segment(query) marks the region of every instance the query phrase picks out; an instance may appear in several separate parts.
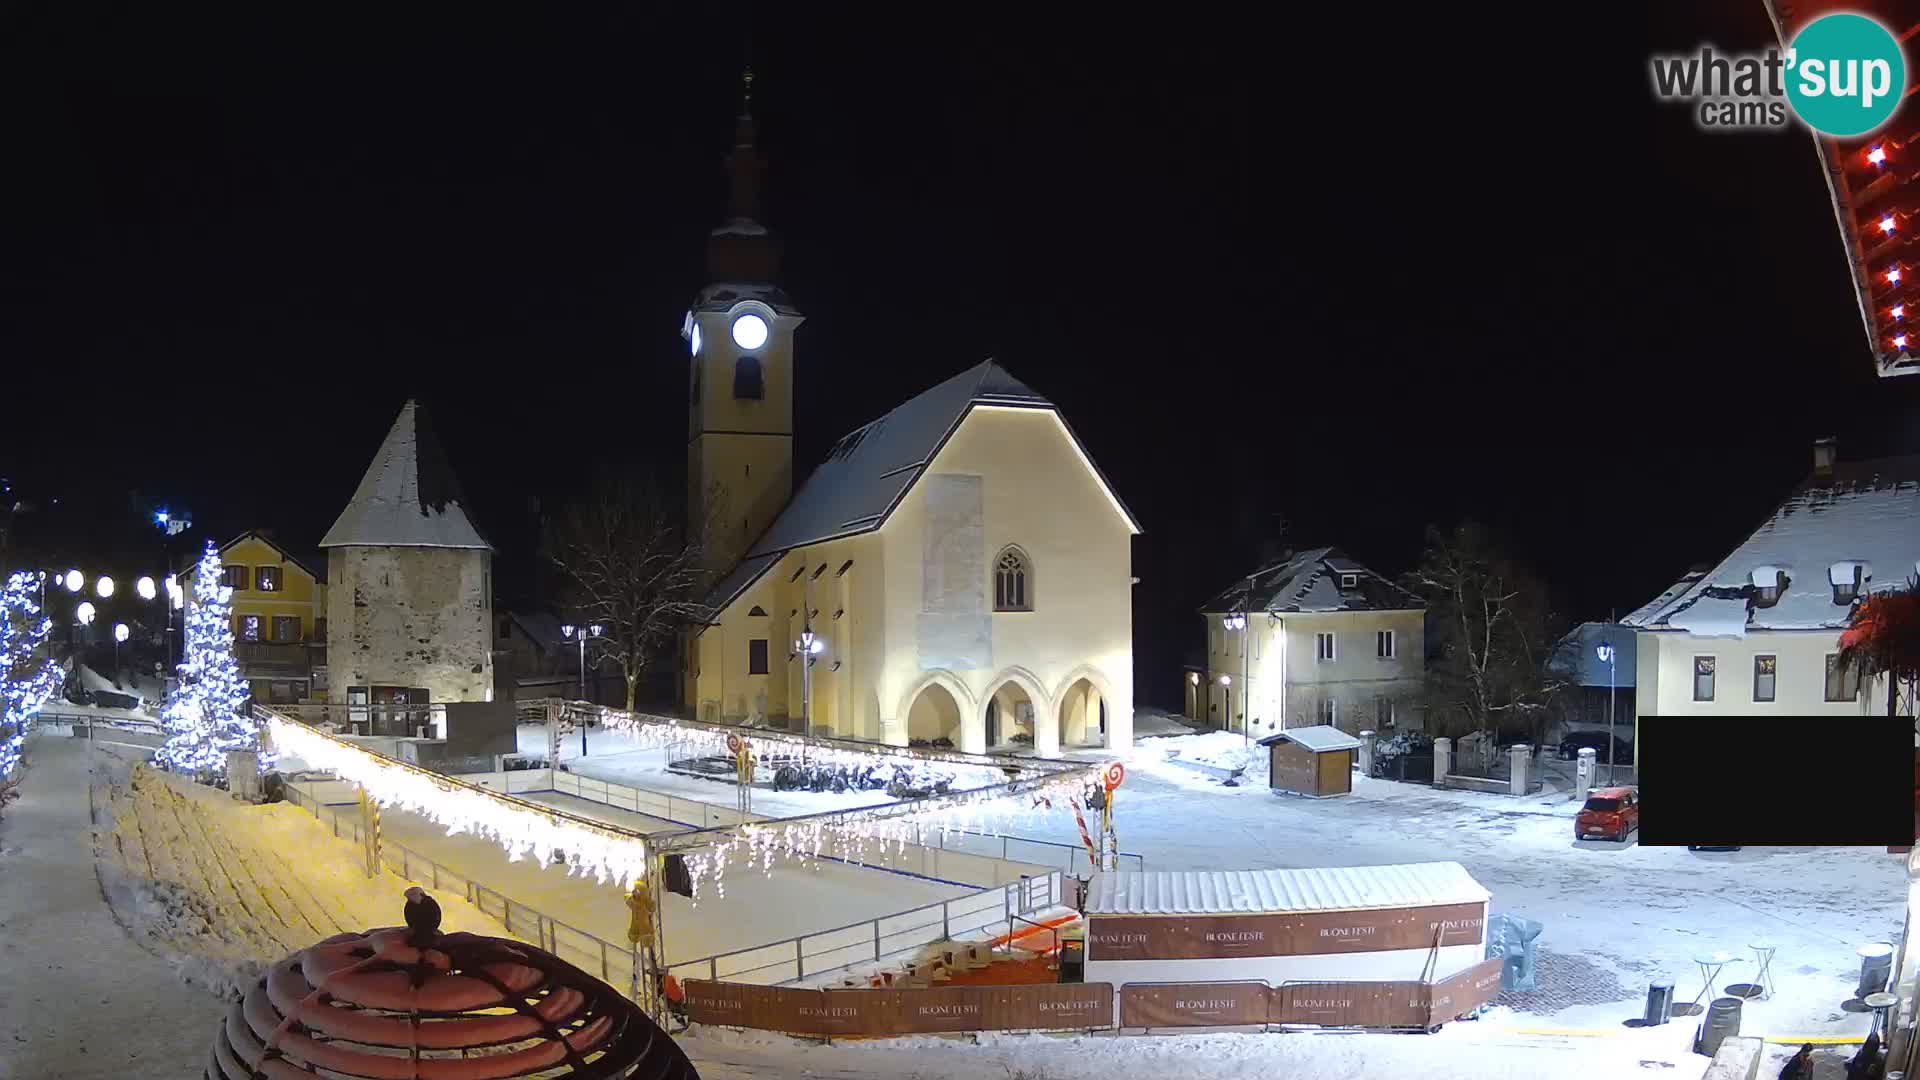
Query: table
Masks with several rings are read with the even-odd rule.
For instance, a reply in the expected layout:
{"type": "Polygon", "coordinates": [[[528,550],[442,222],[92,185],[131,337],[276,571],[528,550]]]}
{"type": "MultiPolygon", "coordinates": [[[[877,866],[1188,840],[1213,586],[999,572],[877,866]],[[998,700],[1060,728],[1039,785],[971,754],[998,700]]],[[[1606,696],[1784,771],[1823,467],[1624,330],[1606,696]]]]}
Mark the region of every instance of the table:
{"type": "Polygon", "coordinates": [[[1769,939],[1761,939],[1750,943],[1749,948],[1754,952],[1757,971],[1748,989],[1735,995],[1747,1000],[1759,999],[1764,1000],[1771,998],[1773,991],[1770,968],[1774,956],[1777,951],[1777,944],[1769,939]]]}
{"type": "Polygon", "coordinates": [[[1703,989],[1689,1005],[1698,1005],[1703,998],[1711,998],[1714,994],[1715,984],[1722,970],[1727,964],[1734,962],[1736,958],[1726,952],[1715,952],[1694,957],[1694,962],[1700,966],[1704,982],[1703,989]]]}
{"type": "Polygon", "coordinates": [[[1874,1019],[1871,1034],[1884,1040],[1888,1013],[1899,1001],[1897,995],[1883,991],[1867,995],[1861,1002],[1873,1011],[1874,1019]]]}

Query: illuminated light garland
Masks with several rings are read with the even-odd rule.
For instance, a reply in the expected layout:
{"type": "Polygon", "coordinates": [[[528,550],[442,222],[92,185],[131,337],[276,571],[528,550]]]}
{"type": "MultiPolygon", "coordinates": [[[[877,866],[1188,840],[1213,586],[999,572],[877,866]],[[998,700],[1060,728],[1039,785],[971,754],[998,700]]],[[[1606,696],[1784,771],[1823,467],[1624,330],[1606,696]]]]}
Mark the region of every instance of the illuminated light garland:
{"type": "Polygon", "coordinates": [[[943,843],[952,834],[995,835],[1010,827],[1023,826],[1086,798],[1091,787],[1089,777],[1078,774],[1015,793],[990,788],[937,798],[943,805],[923,811],[899,813],[900,804],[855,809],[783,822],[771,821],[740,826],[714,844],[685,854],[694,902],[699,901],[703,881],[710,878],[718,897],[725,899],[725,869],[737,863],[771,876],[775,859],[809,865],[824,857],[858,864],[903,855],[909,846],[925,846],[936,833],[943,843]],[[878,811],[892,816],[876,817],[878,811]]]}
{"type": "Polygon", "coordinates": [[[26,734],[38,710],[60,687],[64,675],[49,657],[37,656],[53,626],[37,599],[47,575],[22,571],[9,575],[0,598],[0,780],[8,777],[18,765],[26,734]]]}
{"type": "Polygon", "coordinates": [[[551,866],[555,852],[564,852],[569,873],[628,888],[645,878],[648,850],[643,837],[609,827],[598,827],[416,769],[270,713],[267,724],[273,744],[283,756],[297,758],[312,770],[327,770],[362,787],[375,802],[413,812],[447,828],[447,835],[468,834],[490,839],[507,851],[510,862],[530,855],[541,867],[551,866]]]}

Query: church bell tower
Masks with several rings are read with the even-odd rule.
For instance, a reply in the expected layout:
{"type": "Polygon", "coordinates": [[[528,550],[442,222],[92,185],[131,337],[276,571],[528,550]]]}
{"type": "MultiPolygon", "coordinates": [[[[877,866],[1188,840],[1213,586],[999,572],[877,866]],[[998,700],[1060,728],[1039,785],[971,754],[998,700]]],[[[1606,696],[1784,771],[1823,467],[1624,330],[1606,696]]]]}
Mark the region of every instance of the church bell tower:
{"type": "Polygon", "coordinates": [[[786,505],[793,489],[793,334],[804,318],[777,285],[780,245],[760,220],[760,179],[764,164],[755,147],[756,126],[751,111],[752,73],[748,72],[726,167],[730,179],[728,218],[708,237],[708,284],[700,291],[681,330],[690,351],[689,525],[706,529],[705,567],[721,574],[732,568],[786,505]]]}

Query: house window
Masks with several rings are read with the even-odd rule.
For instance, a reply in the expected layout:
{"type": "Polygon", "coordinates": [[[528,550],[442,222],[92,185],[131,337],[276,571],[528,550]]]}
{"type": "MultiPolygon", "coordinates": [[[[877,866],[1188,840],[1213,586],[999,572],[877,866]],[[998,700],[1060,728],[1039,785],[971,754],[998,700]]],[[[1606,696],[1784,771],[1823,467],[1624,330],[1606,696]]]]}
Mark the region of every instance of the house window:
{"type": "Polygon", "coordinates": [[[1340,576],[1340,587],[1344,589],[1349,589],[1357,587],[1357,574],[1353,573],[1342,573],[1340,576]]]}
{"type": "Polygon", "coordinates": [[[1760,608],[1773,607],[1778,601],[1787,579],[1784,571],[1775,570],[1770,575],[1756,574],[1756,589],[1753,601],[1754,606],[1760,608]]]}
{"type": "Polygon", "coordinates": [[[248,586],[248,567],[241,565],[227,565],[222,567],[222,585],[237,590],[245,590],[248,586]]]}
{"type": "Polygon", "coordinates": [[[272,640],[276,642],[291,643],[300,641],[301,621],[298,616],[274,616],[272,622],[272,640]]]}
{"type": "Polygon", "coordinates": [[[1032,585],[1030,565],[1025,555],[1017,548],[1010,547],[1003,550],[995,564],[994,577],[994,606],[996,611],[1032,611],[1032,585]]]}
{"type": "Polygon", "coordinates": [[[1376,632],[1376,654],[1378,659],[1393,659],[1395,655],[1395,631],[1389,629],[1376,632]]]}
{"type": "Polygon", "coordinates": [[[1338,718],[1338,702],[1334,699],[1325,699],[1320,703],[1319,722],[1331,726],[1337,726],[1338,718]]]}
{"type": "Polygon", "coordinates": [[[768,639],[750,639],[749,644],[749,674],[762,675],[769,673],[769,644],[768,639]]]}
{"type": "Polygon", "coordinates": [[[262,592],[275,592],[280,591],[282,580],[282,569],[277,566],[260,566],[255,569],[255,589],[262,592]]]}
{"type": "Polygon", "coordinates": [[[1382,728],[1390,728],[1396,724],[1395,703],[1391,698],[1381,697],[1375,697],[1375,724],[1382,728]]]}
{"type": "Polygon", "coordinates": [[[1714,701],[1715,656],[1696,656],[1694,658],[1693,701],[1714,701]]]}
{"type": "Polygon", "coordinates": [[[1769,655],[1755,657],[1753,701],[1758,702],[1772,702],[1776,700],[1776,669],[1777,657],[1769,655]]]}
{"type": "Polygon", "coordinates": [[[1316,662],[1330,662],[1336,659],[1335,632],[1317,632],[1316,636],[1316,662]]]}
{"type": "Polygon", "coordinates": [[[751,355],[738,357],[735,363],[733,395],[736,399],[760,400],[764,397],[763,389],[762,366],[759,357],[751,355]]]}
{"type": "Polygon", "coordinates": [[[257,642],[262,639],[263,618],[258,615],[241,615],[239,619],[239,638],[244,641],[257,642]]]}
{"type": "Polygon", "coordinates": [[[1851,606],[1858,597],[1863,573],[1862,567],[1857,564],[1850,566],[1842,563],[1829,570],[1835,605],[1851,606]]]}
{"type": "Polygon", "coordinates": [[[1826,671],[1825,688],[1825,700],[1831,702],[1853,701],[1857,699],[1860,691],[1860,681],[1858,669],[1848,666],[1844,666],[1839,663],[1837,654],[1827,654],[1825,658],[1826,671]]]}

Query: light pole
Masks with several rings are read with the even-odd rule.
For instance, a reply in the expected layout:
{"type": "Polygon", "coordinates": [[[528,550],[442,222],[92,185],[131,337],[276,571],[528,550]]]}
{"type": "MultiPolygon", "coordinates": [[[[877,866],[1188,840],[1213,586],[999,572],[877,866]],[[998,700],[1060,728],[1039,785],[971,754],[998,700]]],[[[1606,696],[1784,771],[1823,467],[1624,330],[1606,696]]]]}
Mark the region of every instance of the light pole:
{"type": "MultiPolygon", "coordinates": [[[[115,661],[114,682],[115,686],[119,687],[120,667],[120,645],[128,639],[130,631],[126,623],[122,622],[115,625],[114,629],[115,651],[115,661]]],[[[138,690],[137,685],[134,689],[137,696],[138,690]]]]}
{"type": "Polygon", "coordinates": [[[811,628],[811,619],[809,611],[803,621],[803,631],[795,645],[796,654],[803,660],[802,718],[802,733],[812,735],[810,714],[811,692],[811,670],[816,658],[825,648],[824,639],[814,634],[811,628]]]}
{"type": "MultiPolygon", "coordinates": [[[[1248,618],[1244,614],[1227,616],[1225,622],[1228,629],[1241,632],[1241,649],[1243,656],[1243,670],[1241,700],[1241,722],[1243,730],[1244,741],[1250,743],[1250,708],[1247,700],[1250,686],[1250,644],[1247,633],[1248,618]]],[[[1229,701],[1229,714],[1227,718],[1230,726],[1233,720],[1231,712],[1232,702],[1229,701]]]]}
{"type": "Polygon", "coordinates": [[[1616,782],[1615,725],[1615,662],[1616,654],[1613,644],[1604,640],[1596,647],[1596,653],[1600,661],[1608,666],[1609,674],[1609,725],[1608,764],[1609,768],[1608,781],[1610,785],[1616,782]]]}
{"type": "MultiPolygon", "coordinates": [[[[603,637],[603,627],[596,623],[581,628],[568,624],[561,627],[563,637],[577,641],[579,652],[579,666],[578,671],[580,700],[586,701],[585,664],[587,643],[589,639],[597,639],[603,637]]],[[[583,719],[581,725],[582,747],[582,756],[587,756],[587,726],[583,719]]]]}

